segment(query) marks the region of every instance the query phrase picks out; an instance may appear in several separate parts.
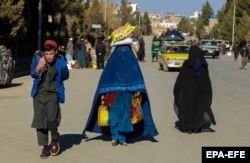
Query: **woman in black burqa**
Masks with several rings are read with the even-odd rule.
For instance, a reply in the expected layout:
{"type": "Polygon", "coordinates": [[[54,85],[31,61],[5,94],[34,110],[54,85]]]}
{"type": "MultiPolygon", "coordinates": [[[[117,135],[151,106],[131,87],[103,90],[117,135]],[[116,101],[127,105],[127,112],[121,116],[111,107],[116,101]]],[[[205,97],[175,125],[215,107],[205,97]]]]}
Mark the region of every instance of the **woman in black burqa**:
{"type": "Polygon", "coordinates": [[[212,99],[212,88],[211,81],[209,76],[208,65],[202,53],[200,48],[196,45],[192,45],[189,51],[189,58],[183,64],[183,66],[179,73],[174,86],[174,109],[179,121],[176,122],[176,126],[180,131],[190,133],[195,133],[203,131],[215,131],[209,128],[210,124],[216,125],[215,119],[213,113],[211,109],[212,99]]]}

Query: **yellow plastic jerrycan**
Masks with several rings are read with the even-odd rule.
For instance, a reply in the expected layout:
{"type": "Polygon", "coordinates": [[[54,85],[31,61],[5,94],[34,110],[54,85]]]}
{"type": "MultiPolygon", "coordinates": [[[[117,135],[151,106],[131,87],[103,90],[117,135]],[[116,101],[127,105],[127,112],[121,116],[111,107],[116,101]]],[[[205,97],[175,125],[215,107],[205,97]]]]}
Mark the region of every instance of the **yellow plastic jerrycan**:
{"type": "Polygon", "coordinates": [[[104,100],[102,100],[101,104],[98,108],[98,126],[109,126],[108,119],[109,121],[109,112],[108,107],[104,105],[104,100]]]}

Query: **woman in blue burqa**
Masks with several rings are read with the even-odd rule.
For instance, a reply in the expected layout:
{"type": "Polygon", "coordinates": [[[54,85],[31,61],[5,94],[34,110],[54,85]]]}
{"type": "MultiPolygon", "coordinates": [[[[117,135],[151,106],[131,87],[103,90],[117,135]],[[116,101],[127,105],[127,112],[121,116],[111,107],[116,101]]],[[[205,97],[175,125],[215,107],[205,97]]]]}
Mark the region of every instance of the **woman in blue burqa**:
{"type": "Polygon", "coordinates": [[[110,57],[101,75],[97,88],[93,101],[91,110],[88,118],[87,123],[83,132],[85,133],[86,131],[104,134],[105,135],[111,136],[112,140],[111,144],[114,146],[118,144],[125,145],[126,147],[127,143],[126,140],[132,138],[140,136],[146,136],[153,137],[157,135],[158,133],[153,120],[151,113],[150,103],[143,77],[142,73],[137,60],[132,50],[130,45],[120,45],[115,48],[110,57]],[[142,95],[142,100],[141,104],[143,113],[143,119],[139,122],[135,124],[132,124],[131,119],[132,98],[142,95]],[[98,126],[97,119],[98,111],[98,107],[100,106],[102,99],[105,99],[105,103],[109,108],[109,126],[98,126]]]}
{"type": "Polygon", "coordinates": [[[211,108],[212,102],[212,86],[211,81],[209,75],[208,65],[204,57],[200,48],[196,45],[192,45],[189,51],[189,58],[183,64],[183,66],[179,73],[174,86],[174,106],[175,112],[179,120],[176,124],[176,126],[180,131],[190,133],[197,133],[203,131],[214,131],[210,128],[210,124],[214,125],[216,124],[214,116],[211,108]]]}

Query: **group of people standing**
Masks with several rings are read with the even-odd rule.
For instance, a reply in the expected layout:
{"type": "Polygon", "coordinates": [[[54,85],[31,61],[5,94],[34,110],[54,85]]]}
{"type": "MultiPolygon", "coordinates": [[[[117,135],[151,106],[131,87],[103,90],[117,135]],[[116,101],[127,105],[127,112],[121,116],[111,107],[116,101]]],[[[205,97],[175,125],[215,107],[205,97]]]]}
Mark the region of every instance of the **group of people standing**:
{"type": "Polygon", "coordinates": [[[72,37],[71,39],[70,37],[66,47],[66,56],[67,64],[70,64],[70,61],[74,60],[72,59],[76,60],[79,66],[78,68],[80,69],[89,68],[93,68],[93,62],[95,62],[97,67],[97,69],[103,69],[104,67],[104,59],[106,52],[106,47],[102,40],[100,39],[97,40],[97,45],[96,43],[95,52],[90,42],[86,39],[84,37],[78,36],[74,46],[74,43],[72,37]]]}
{"type": "MultiPolygon", "coordinates": [[[[74,43],[73,38],[69,38],[69,40],[66,47],[65,53],[66,53],[65,57],[68,65],[69,64],[71,63],[69,62],[76,59],[80,69],[87,68],[91,68],[93,67],[92,62],[94,60],[97,69],[104,69],[105,60],[105,56],[107,53],[107,48],[102,39],[97,39],[96,45],[94,50],[90,42],[82,37],[78,36],[74,46],[74,43]]],[[[134,51],[139,62],[145,62],[145,43],[143,37],[141,37],[141,38],[137,40],[138,45],[138,49],[134,51]]]]}

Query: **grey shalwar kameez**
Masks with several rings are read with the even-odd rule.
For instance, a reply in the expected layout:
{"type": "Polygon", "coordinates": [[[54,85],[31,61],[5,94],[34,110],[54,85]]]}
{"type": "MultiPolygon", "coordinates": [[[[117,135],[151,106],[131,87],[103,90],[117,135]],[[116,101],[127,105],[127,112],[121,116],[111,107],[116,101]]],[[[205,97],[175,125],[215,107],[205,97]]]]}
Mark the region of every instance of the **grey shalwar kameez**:
{"type": "Polygon", "coordinates": [[[47,70],[43,73],[39,87],[38,94],[33,98],[33,102],[34,114],[33,121],[31,127],[36,128],[37,130],[38,139],[38,143],[41,147],[48,144],[48,133],[50,130],[51,134],[52,140],[58,140],[59,138],[58,126],[59,126],[61,119],[61,112],[59,103],[58,98],[58,94],[56,88],[55,80],[57,74],[55,64],[51,65],[47,64],[47,70]]]}

